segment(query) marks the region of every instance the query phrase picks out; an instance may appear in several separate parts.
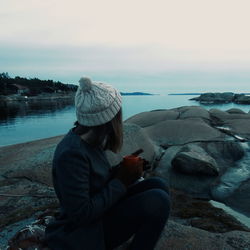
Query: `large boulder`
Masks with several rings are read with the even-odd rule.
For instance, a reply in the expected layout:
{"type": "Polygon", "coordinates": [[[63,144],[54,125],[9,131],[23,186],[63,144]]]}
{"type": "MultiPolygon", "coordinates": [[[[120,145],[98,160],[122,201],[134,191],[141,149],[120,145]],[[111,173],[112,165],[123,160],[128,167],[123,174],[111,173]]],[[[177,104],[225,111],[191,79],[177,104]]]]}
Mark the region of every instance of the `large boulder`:
{"type": "Polygon", "coordinates": [[[237,161],[241,159],[244,155],[244,151],[243,147],[240,143],[233,141],[219,141],[217,142],[202,142],[192,143],[182,146],[172,146],[168,147],[154,171],[156,175],[163,177],[168,181],[171,187],[181,190],[194,195],[196,197],[202,197],[211,198],[211,190],[214,186],[219,185],[220,179],[223,173],[235,166],[237,161]],[[189,156],[189,152],[191,152],[189,156]]]}
{"type": "Polygon", "coordinates": [[[228,112],[217,109],[210,109],[209,111],[211,119],[212,119],[215,125],[223,125],[225,120],[229,118],[230,114],[228,112]]]}
{"type": "Polygon", "coordinates": [[[239,119],[250,119],[250,115],[246,113],[245,114],[242,110],[236,109],[231,109],[227,111],[223,111],[218,109],[210,109],[209,111],[211,119],[218,120],[220,122],[224,122],[228,120],[239,119]]]}
{"type": "Polygon", "coordinates": [[[174,120],[178,118],[179,117],[179,113],[178,111],[170,110],[153,110],[155,111],[144,112],[137,114],[129,118],[124,122],[127,123],[131,123],[136,124],[141,127],[147,127],[153,125],[162,121],[169,120],[174,120]]]}
{"type": "Polygon", "coordinates": [[[185,147],[176,155],[172,161],[172,165],[174,169],[181,172],[185,174],[200,175],[217,176],[219,173],[219,169],[215,160],[209,155],[200,147],[192,144],[185,147]]]}
{"type": "Polygon", "coordinates": [[[156,124],[149,127],[144,128],[144,130],[155,143],[164,147],[171,145],[183,144],[191,142],[204,141],[221,141],[225,140],[225,134],[224,134],[210,126],[201,119],[199,118],[192,118],[194,119],[176,120],[170,120],[161,122],[156,124]]]}
{"type": "Polygon", "coordinates": [[[199,106],[186,106],[188,107],[184,107],[177,109],[180,113],[179,119],[184,119],[197,118],[201,118],[205,120],[210,120],[210,116],[209,112],[205,109],[199,106]]]}
{"type": "Polygon", "coordinates": [[[245,119],[227,119],[224,123],[224,125],[230,128],[233,134],[237,135],[244,138],[245,139],[249,140],[250,138],[250,119],[250,115],[244,115],[249,117],[249,118],[245,119]]]}
{"type": "Polygon", "coordinates": [[[228,140],[228,141],[209,142],[209,143],[205,142],[201,142],[200,145],[210,156],[214,158],[220,167],[221,169],[225,169],[233,165],[236,161],[240,160],[244,156],[245,152],[243,145],[243,144],[237,141],[228,140]]]}
{"type": "Polygon", "coordinates": [[[210,193],[210,187],[216,179],[214,176],[203,175],[199,176],[195,175],[187,174],[175,170],[172,165],[172,161],[181,150],[184,146],[170,146],[165,152],[154,171],[154,175],[156,175],[165,178],[169,184],[170,187],[173,188],[184,191],[185,192],[191,194],[195,197],[205,198],[209,199],[211,198],[210,193]]]}
{"type": "Polygon", "coordinates": [[[248,113],[240,112],[240,110],[228,110],[227,112],[216,109],[210,109],[210,111],[209,111],[213,126],[214,126],[221,130],[221,131],[224,130],[224,132],[238,139],[245,140],[249,140],[250,136],[250,114],[248,113]]]}

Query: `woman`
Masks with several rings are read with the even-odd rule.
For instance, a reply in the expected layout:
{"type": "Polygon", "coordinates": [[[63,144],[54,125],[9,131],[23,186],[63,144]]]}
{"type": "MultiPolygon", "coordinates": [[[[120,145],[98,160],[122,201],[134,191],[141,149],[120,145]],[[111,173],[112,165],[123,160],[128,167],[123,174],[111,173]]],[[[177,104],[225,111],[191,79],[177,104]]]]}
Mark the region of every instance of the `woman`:
{"type": "Polygon", "coordinates": [[[152,177],[139,182],[135,181],[143,175],[143,161],[141,157],[133,166],[122,163],[113,171],[105,155],[104,150],[110,150],[116,153],[120,151],[123,142],[121,96],[119,92],[109,85],[101,83],[94,83],[87,77],[79,79],[80,85],[76,93],[75,101],[77,121],[74,128],[69,131],[57,146],[54,156],[52,172],[54,188],[60,203],[60,214],[45,229],[45,239],[52,250],[112,250],[134,235],[129,250],[153,250],[168,218],[170,204],[169,200],[168,189],[164,181],[158,177],[152,177]]]}

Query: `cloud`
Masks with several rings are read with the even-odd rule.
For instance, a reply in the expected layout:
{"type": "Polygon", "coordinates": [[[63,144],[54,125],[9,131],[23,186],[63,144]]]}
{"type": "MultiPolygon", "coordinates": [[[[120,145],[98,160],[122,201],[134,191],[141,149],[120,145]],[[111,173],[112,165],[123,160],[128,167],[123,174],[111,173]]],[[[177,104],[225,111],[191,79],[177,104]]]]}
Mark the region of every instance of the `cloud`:
{"type": "Polygon", "coordinates": [[[88,46],[96,45],[113,46],[132,46],[155,45],[174,50],[197,50],[210,52],[216,50],[235,50],[240,48],[244,51],[249,50],[250,35],[247,31],[250,18],[248,11],[250,7],[250,2],[246,0],[231,1],[225,0],[191,0],[187,1],[179,0],[145,0],[108,0],[104,1],[96,0],[89,1],[83,0],[64,1],[60,0],[46,0],[42,1],[36,0],[9,0],[4,2],[4,7],[0,11],[1,28],[0,32],[2,41],[18,43],[33,44],[88,46]]]}

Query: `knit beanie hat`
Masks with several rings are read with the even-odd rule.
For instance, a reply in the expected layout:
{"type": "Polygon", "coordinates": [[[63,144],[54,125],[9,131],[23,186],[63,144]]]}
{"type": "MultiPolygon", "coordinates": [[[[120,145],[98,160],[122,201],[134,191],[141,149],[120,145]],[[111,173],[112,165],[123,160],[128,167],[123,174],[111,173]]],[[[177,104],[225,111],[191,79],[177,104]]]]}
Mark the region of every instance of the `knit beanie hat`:
{"type": "Polygon", "coordinates": [[[108,122],[113,119],[113,117],[117,114],[121,107],[122,103],[122,99],[120,93],[114,88],[108,84],[92,82],[88,77],[82,77],[79,81],[79,86],[76,93],[75,98],[75,103],[77,120],[81,125],[88,126],[95,126],[103,124],[108,122]]]}

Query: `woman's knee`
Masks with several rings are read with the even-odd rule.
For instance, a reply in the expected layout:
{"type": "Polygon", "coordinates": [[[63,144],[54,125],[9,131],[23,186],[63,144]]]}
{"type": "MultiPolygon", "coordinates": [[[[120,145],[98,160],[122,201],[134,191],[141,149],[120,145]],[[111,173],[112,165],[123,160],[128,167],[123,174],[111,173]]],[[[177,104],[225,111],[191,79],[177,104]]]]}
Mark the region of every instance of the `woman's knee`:
{"type": "Polygon", "coordinates": [[[148,190],[144,193],[145,197],[143,207],[143,209],[147,217],[151,217],[155,219],[155,218],[166,219],[169,217],[170,209],[170,199],[168,193],[164,192],[166,191],[158,188],[153,188],[155,189],[148,190]]]}
{"type": "Polygon", "coordinates": [[[154,177],[150,177],[144,181],[148,181],[152,187],[152,188],[161,189],[168,193],[169,195],[169,187],[166,180],[158,176],[152,176],[154,177]]]}

